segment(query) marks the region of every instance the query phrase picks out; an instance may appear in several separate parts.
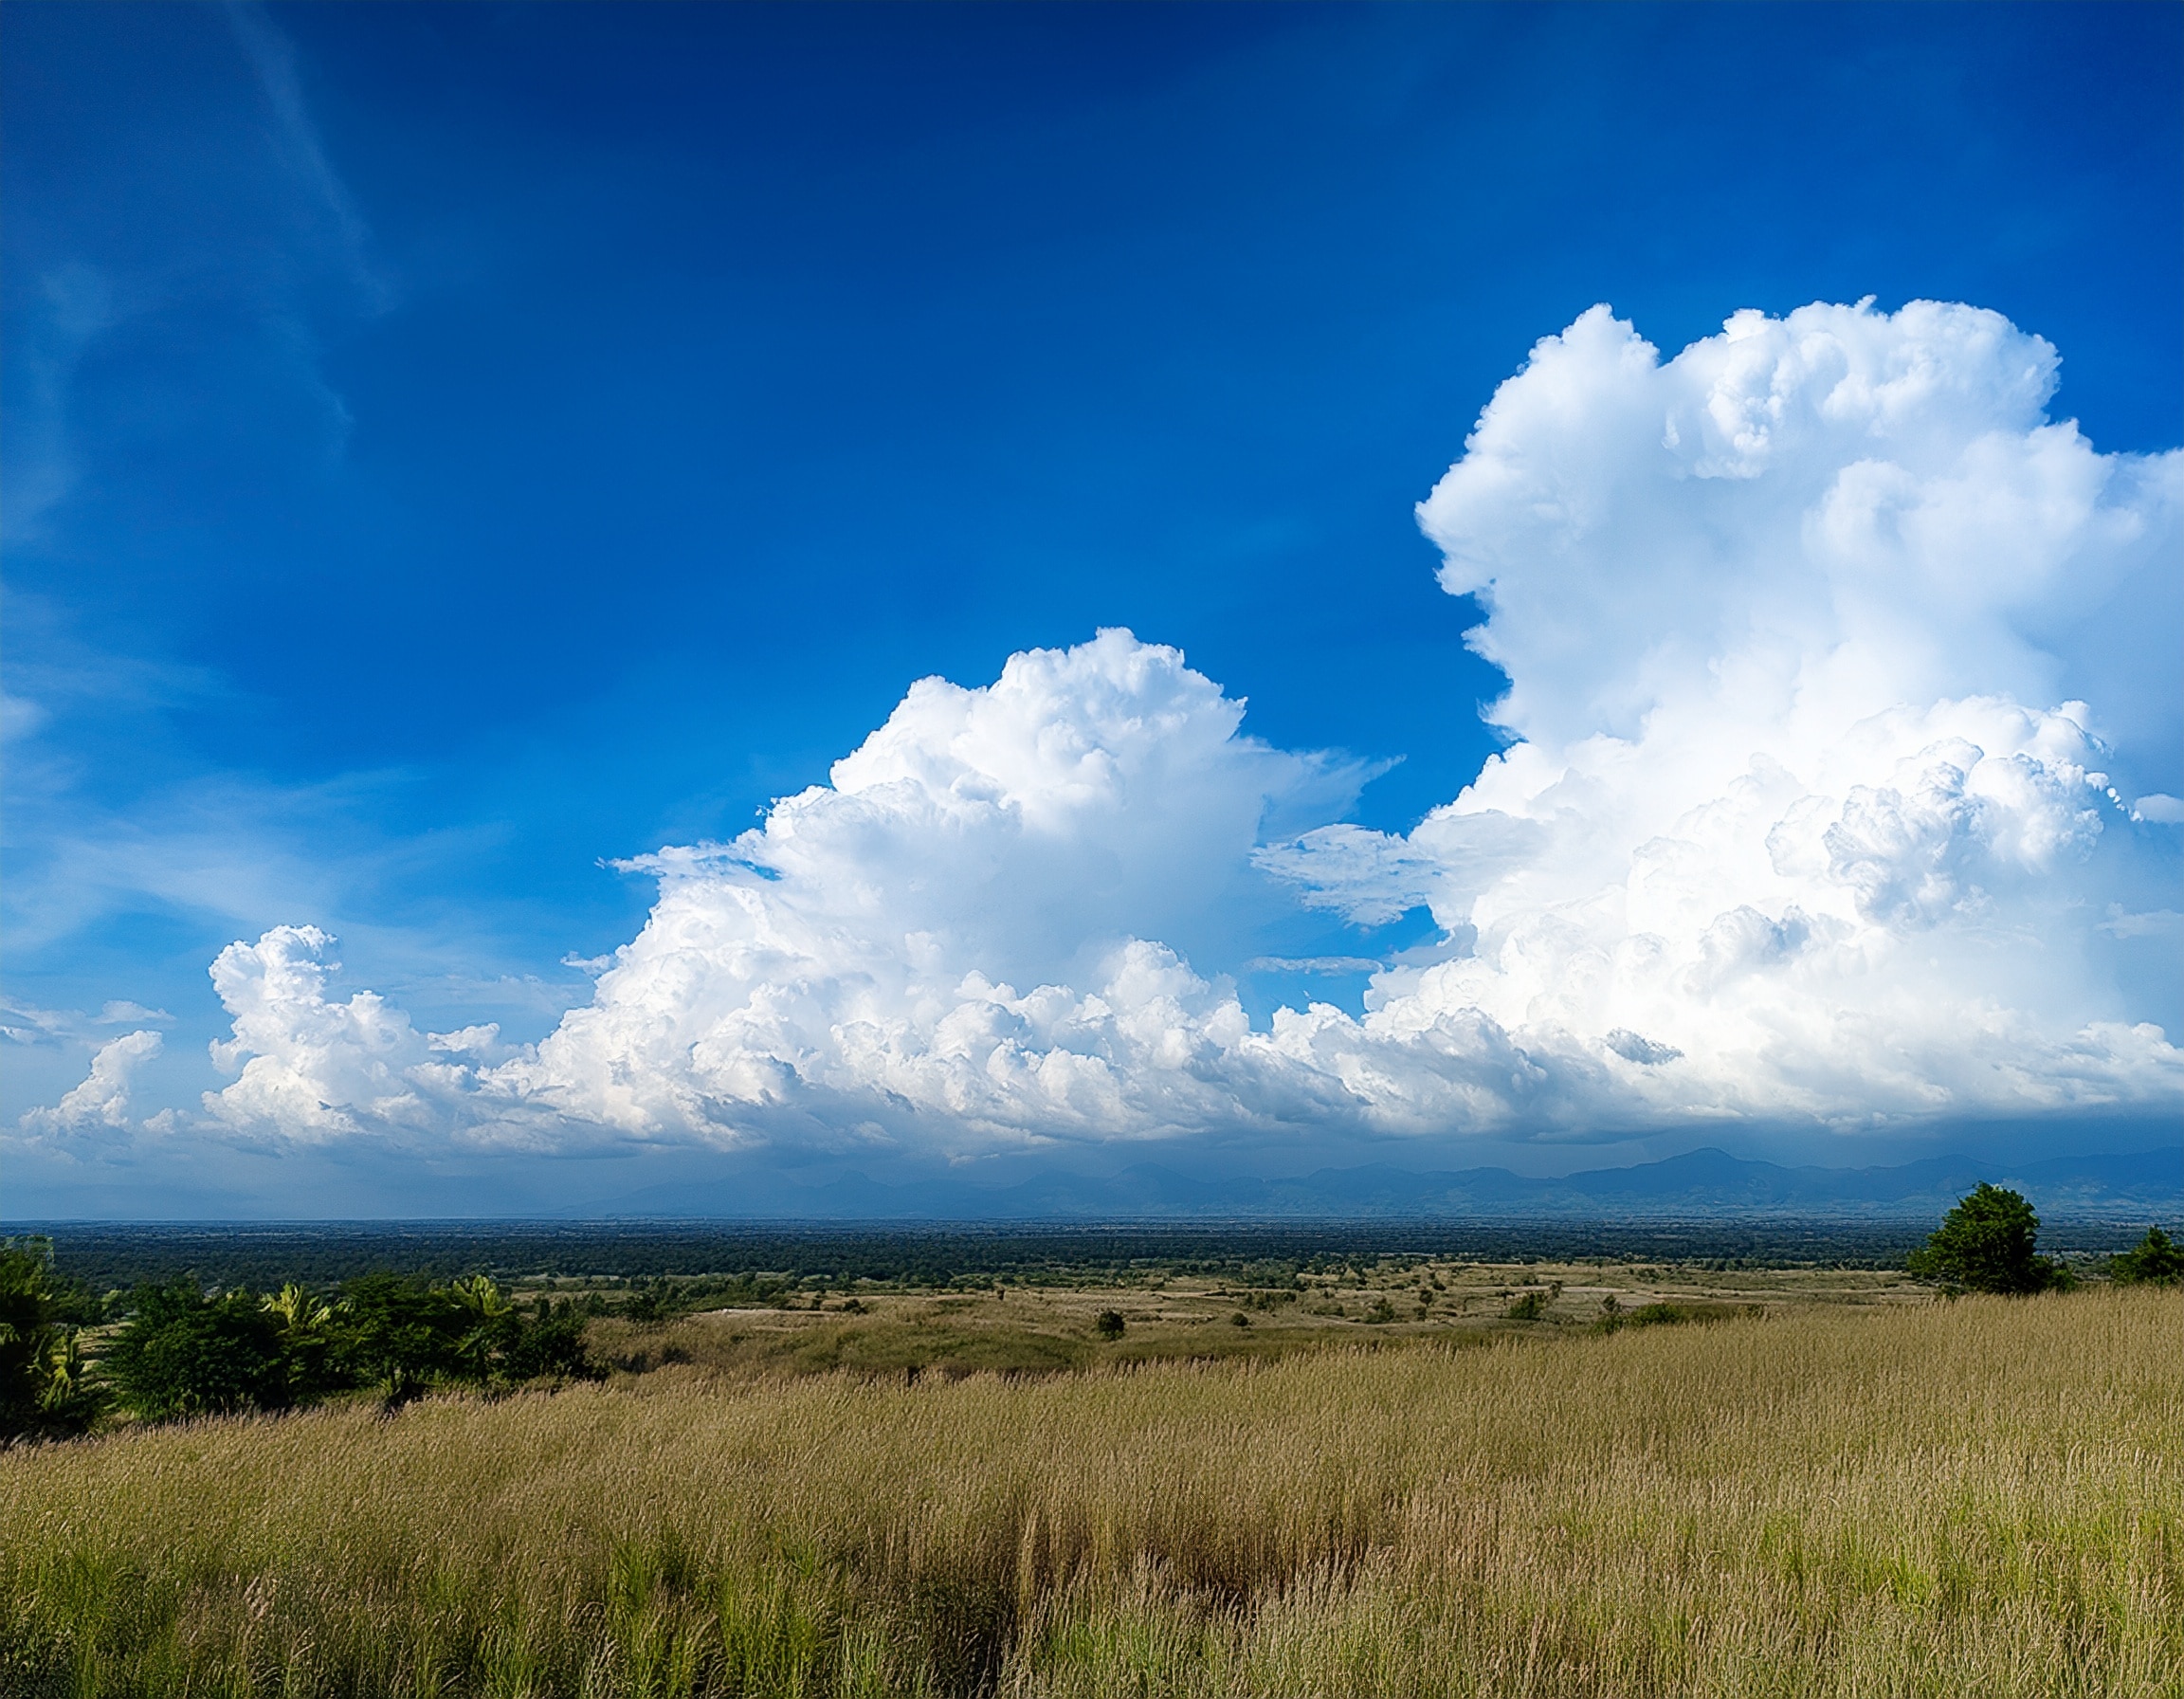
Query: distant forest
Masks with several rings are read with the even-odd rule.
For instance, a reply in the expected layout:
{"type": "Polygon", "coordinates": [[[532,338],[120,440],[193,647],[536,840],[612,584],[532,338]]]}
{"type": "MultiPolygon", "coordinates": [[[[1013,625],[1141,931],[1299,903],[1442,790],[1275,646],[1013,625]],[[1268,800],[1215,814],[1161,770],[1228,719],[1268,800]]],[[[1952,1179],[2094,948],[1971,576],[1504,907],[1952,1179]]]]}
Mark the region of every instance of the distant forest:
{"type": "MultiPolygon", "coordinates": [[[[21,1226],[51,1236],[57,1270],[97,1291],[191,1275],[208,1286],[271,1289],[291,1279],[321,1287],[378,1270],[445,1279],[465,1276],[636,1279],[673,1275],[764,1273],[938,1287],[997,1276],[1069,1283],[1166,1270],[1247,1280],[1256,1266],[1280,1265],[1291,1270],[1386,1257],[1434,1256],[1500,1261],[1644,1258],[1738,1267],[1898,1268],[1925,1236],[1920,1224],[1771,1220],[1752,1222],[1407,1222],[958,1228],[902,1225],[784,1227],[713,1223],[503,1222],[78,1225],[21,1226]]],[[[2143,1229],[2056,1223],[2047,1238],[2059,1251],[2099,1253],[2123,1250],[2143,1229]]]]}

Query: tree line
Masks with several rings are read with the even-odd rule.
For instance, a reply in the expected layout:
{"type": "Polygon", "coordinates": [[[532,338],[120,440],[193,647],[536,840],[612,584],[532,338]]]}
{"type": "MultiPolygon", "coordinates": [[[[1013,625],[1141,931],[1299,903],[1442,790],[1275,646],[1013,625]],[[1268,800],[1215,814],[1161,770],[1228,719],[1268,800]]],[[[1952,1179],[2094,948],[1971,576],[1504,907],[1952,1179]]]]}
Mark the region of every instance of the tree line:
{"type": "Polygon", "coordinates": [[[191,1276],[142,1286],[112,1306],[122,1311],[95,1362],[84,1352],[87,1330],[108,1318],[109,1304],[55,1271],[47,1244],[34,1239],[0,1242],[0,1442],[82,1434],[114,1413],[148,1421],[302,1407],[340,1394],[368,1394],[393,1405],[439,1389],[501,1390],[535,1381],[596,1378],[584,1345],[585,1311],[573,1298],[519,1308],[483,1274],[442,1282],[378,1272],[350,1279],[325,1297],[293,1282],[271,1293],[206,1290],[191,1276]]]}

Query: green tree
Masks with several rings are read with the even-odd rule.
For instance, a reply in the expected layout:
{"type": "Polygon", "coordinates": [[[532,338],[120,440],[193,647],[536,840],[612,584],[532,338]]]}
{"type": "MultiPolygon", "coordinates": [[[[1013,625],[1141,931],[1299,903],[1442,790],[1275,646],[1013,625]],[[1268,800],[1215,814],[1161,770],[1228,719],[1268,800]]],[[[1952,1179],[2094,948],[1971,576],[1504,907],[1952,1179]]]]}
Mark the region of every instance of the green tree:
{"type": "Polygon", "coordinates": [[[583,1342],[587,1319],[572,1299],[557,1305],[547,1299],[520,1329],[507,1352],[503,1367],[508,1378],[517,1381],[548,1377],[575,1379],[598,1379],[603,1371],[590,1360],[583,1342]]]}
{"type": "Polygon", "coordinates": [[[1971,1291],[2019,1294],[2058,1288],[2071,1285],[2069,1273],[2052,1259],[2035,1253],[2039,1218],[2021,1193],[1982,1182],[1953,1208],[1923,1249],[1911,1254],[1906,1267],[1918,1277],[1971,1291]]]}
{"type": "Polygon", "coordinates": [[[64,1436],[85,1431],[103,1406],[102,1394],[85,1379],[77,1330],[70,1323],[75,1295],[53,1273],[49,1240],[31,1238],[0,1241],[0,1446],[22,1438],[64,1436]]]}
{"type": "Polygon", "coordinates": [[[527,1322],[491,1280],[482,1274],[442,1285],[380,1272],[352,1280],[343,1287],[330,1324],[335,1342],[332,1363],[342,1384],[376,1388],[391,1404],[406,1401],[436,1386],[501,1385],[547,1376],[578,1379],[597,1373],[583,1348],[584,1317],[573,1301],[544,1307],[527,1322]]]}
{"type": "Polygon", "coordinates": [[[664,1278],[656,1278],[648,1282],[634,1286],[624,1305],[623,1313],[629,1321],[646,1324],[657,1324],[666,1319],[672,1309],[674,1295],[669,1282],[664,1278]]]}
{"type": "Polygon", "coordinates": [[[246,1289],[209,1298],[191,1277],[179,1277],[168,1284],[140,1286],[134,1297],[134,1313],[117,1335],[101,1364],[130,1409],[147,1421],[284,1407],[293,1401],[280,1318],[246,1289]]]}
{"type": "Polygon", "coordinates": [[[481,1382],[504,1377],[508,1357],[520,1336],[521,1323],[511,1304],[488,1276],[481,1274],[455,1281],[446,1290],[463,1311],[464,1330],[454,1351],[461,1377],[481,1382]]]}
{"type": "Polygon", "coordinates": [[[263,1301],[263,1307],[276,1322],[281,1355],[284,1364],[288,1397],[296,1403],[311,1402],[350,1383],[337,1354],[339,1341],[331,1306],[293,1280],[263,1301]]]}
{"type": "Polygon", "coordinates": [[[488,1322],[483,1304],[451,1288],[390,1273],[372,1273],[345,1282],[336,1307],[337,1359],[351,1383],[376,1388],[391,1404],[409,1400],[440,1382],[482,1379],[480,1358],[491,1356],[478,1336],[488,1322]]]}
{"type": "Polygon", "coordinates": [[[2174,1285],[2184,1281],[2184,1247],[2179,1247],[2157,1226],[2151,1226],[2138,1247],[2110,1258],[2108,1267],[2111,1277],[2120,1284],[2157,1283],[2174,1285]]]}

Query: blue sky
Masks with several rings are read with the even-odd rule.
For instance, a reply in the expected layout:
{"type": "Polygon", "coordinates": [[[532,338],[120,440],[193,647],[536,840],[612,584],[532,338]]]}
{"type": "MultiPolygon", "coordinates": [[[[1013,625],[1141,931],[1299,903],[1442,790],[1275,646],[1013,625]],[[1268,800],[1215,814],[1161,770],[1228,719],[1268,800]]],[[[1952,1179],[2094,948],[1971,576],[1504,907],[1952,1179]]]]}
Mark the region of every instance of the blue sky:
{"type": "MultiPolygon", "coordinates": [[[[205,1049],[240,1032],[207,966],[280,926],[320,928],[333,1000],[369,987],[423,1034],[499,1023],[498,1068],[596,994],[580,966],[638,939],[660,890],[611,861],[736,836],[866,740],[921,677],[992,685],[1012,655],[1085,645],[1101,627],[1170,647],[1247,714],[1243,734],[1320,766],[1259,784],[1261,844],[1344,822],[1397,846],[1518,733],[1480,718],[1508,679],[1464,645],[1483,606],[1435,580],[1447,542],[1413,513],[1535,346],[1603,301],[1669,359],[1740,310],[1930,300],[1982,307],[2061,352],[2050,418],[2076,420],[2098,455],[2158,455],[2180,441],[2184,14],[2173,7],[1369,8],[59,7],[18,3],[0,53],[5,665],[10,700],[0,990],[14,1014],[0,1122],[52,1108],[118,1034],[155,1031],[100,1143],[53,1122],[15,1161],[37,1203],[139,1209],[184,1167],[221,1174],[204,1208],[395,1208],[463,1148],[465,1206],[582,1193],[545,1135],[482,1137],[425,1111],[391,1133],[201,1118],[228,1081],[205,1049]]],[[[1400,951],[1465,948],[1454,897],[1364,903],[1335,875],[1220,851],[1237,865],[1084,922],[1081,947],[1039,965],[1088,986],[1093,941],[1157,935],[1203,981],[1229,983],[1253,1031],[1314,998],[1357,1018],[1400,951]]],[[[688,1163],[1022,1152],[1051,1131],[989,1108],[976,1139],[874,1121],[838,1079],[781,1124],[723,1110],[565,1110],[688,1163]]],[[[2114,913],[2053,1032],[2102,1020],[2179,1027],[2173,944],[2176,849],[2154,804],[2103,837],[2088,914],[2114,913]]],[[[1877,1085],[1871,1112],[1766,1102],[1728,1117],[1756,1149],[1813,1149],[1816,1127],[1862,1127],[1845,1160],[1915,1151],[1925,1124],[1877,1085]]],[[[1496,1160],[1603,1113],[1646,1152],[1690,1141],[1671,1092],[1615,1109],[1500,1110],[1477,1124],[1496,1160]]],[[[1299,1109],[1233,1138],[1179,1110],[1115,1123],[1173,1150],[1276,1149],[1289,1168],[1338,1147],[1299,1109]]],[[[2014,1102],[1937,1087],[1961,1119],[2050,1118],[2060,1103],[2170,1116],[2176,1087],[2158,1056],[2134,1081],[2014,1102]]],[[[2108,738],[2122,801],[2184,791],[2162,735],[2108,738]]],[[[1923,703],[2018,686],[1998,662],[1941,676],[1923,703]]],[[[2127,585],[2100,618],[2168,630],[2127,585]]],[[[1450,1100],[1427,1117],[1458,1143],[1480,1112],[1450,1100]]],[[[1088,1109],[1058,1148],[1106,1147],[1088,1109]]]]}

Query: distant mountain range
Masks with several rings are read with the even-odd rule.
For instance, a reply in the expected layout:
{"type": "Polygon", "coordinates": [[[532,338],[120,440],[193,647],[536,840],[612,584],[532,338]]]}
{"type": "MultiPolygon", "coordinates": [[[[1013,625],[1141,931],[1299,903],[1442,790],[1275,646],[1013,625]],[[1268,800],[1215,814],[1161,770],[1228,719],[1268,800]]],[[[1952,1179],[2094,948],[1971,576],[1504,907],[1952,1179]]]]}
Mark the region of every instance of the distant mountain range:
{"type": "Polygon", "coordinates": [[[1293,1178],[1197,1178],[1148,1162],[1101,1178],[1063,1172],[998,1189],[932,1181],[890,1186],[853,1173],[825,1184],[799,1186],[776,1177],[737,1182],[654,1187],[565,1214],[595,1217],[1002,1221],[1069,1220],[1472,1218],[1615,1219],[1638,1216],[1695,1219],[1758,1215],[1876,1219],[1932,1215],[1984,1179],[2023,1191],[2042,1214],[2061,1219],[2175,1218],[2184,1208],[2184,1146],[2135,1153],[2070,1156],[2020,1163],[1945,1156],[1896,1166],[1842,1169],[1746,1160],[1711,1148],[1655,1162],[1535,1179],[1497,1167],[1421,1173],[1386,1165],[1323,1169],[1293,1178]]]}

